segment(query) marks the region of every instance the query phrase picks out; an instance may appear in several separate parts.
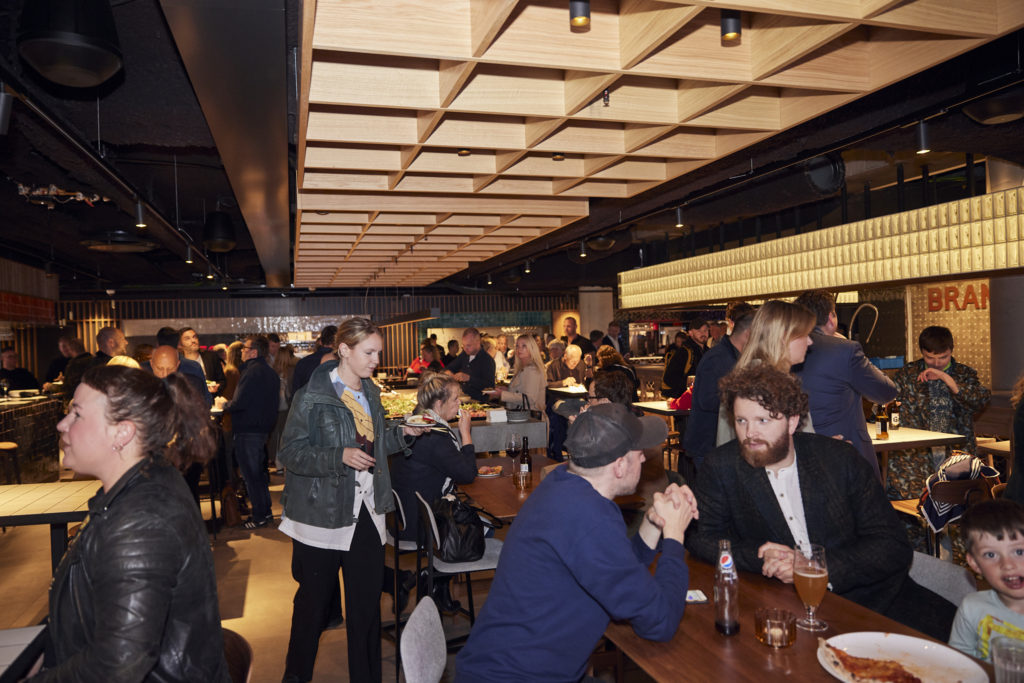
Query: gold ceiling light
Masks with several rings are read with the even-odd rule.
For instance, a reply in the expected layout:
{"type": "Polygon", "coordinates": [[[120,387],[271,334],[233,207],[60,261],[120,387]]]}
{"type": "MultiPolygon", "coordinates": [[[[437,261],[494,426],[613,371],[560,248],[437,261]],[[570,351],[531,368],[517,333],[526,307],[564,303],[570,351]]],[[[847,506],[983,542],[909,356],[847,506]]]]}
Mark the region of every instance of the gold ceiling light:
{"type": "Polygon", "coordinates": [[[466,157],[471,155],[471,150],[467,148],[459,148],[457,151],[457,155],[461,157],[466,157]]]}
{"type": "Polygon", "coordinates": [[[590,27],[590,4],[589,0],[570,0],[569,4],[570,16],[570,26],[577,29],[590,27]]]}
{"type": "Polygon", "coordinates": [[[720,22],[721,37],[722,41],[731,43],[739,40],[742,35],[742,23],[740,10],[722,10],[720,22]]]}
{"type": "Polygon", "coordinates": [[[553,152],[551,157],[553,161],[564,161],[566,157],[564,153],[560,152],[555,152],[554,154],[553,152]]]}

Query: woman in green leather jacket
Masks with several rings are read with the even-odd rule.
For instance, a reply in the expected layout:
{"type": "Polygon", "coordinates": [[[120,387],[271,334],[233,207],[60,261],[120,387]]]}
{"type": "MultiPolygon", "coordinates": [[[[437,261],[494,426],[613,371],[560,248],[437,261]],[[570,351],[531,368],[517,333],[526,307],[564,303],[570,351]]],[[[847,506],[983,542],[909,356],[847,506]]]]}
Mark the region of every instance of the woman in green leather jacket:
{"type": "Polygon", "coordinates": [[[349,681],[381,681],[380,611],[379,606],[383,571],[385,528],[384,515],[394,509],[387,456],[398,451],[408,452],[409,438],[424,431],[387,422],[378,389],[371,379],[380,359],[383,341],[378,328],[366,318],[349,318],[339,327],[336,339],[340,361],[325,362],[315,370],[308,384],[295,395],[283,432],[277,459],[287,469],[280,530],[293,539],[292,576],[300,584],[296,593],[284,681],[311,681],[319,639],[328,621],[331,598],[337,584],[338,568],[343,570],[346,609],[349,681]]]}

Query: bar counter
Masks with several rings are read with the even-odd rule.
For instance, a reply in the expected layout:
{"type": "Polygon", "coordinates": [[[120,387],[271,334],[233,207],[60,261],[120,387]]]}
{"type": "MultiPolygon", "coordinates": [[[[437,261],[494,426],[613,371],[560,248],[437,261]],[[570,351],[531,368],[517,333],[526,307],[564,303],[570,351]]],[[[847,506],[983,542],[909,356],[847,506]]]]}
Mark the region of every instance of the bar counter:
{"type": "MultiPolygon", "coordinates": [[[[47,395],[25,398],[12,398],[0,401],[0,441],[9,441],[18,444],[18,459],[23,483],[36,483],[56,480],[59,469],[59,439],[56,428],[63,415],[63,401],[58,397],[47,395]]],[[[16,483],[4,480],[0,483],[16,483]]]]}

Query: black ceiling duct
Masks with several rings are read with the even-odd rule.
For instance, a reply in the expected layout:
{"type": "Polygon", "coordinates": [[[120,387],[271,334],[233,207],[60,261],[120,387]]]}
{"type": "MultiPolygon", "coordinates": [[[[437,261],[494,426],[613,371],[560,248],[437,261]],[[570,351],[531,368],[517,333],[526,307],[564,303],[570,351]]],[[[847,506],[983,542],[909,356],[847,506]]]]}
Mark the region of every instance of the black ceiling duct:
{"type": "MultiPolygon", "coordinates": [[[[840,154],[828,154],[815,157],[802,163],[790,170],[751,184],[741,189],[724,192],[708,200],[686,205],[685,211],[688,224],[706,226],[750,216],[763,215],[837,195],[845,183],[846,166],[840,154]]],[[[671,220],[675,221],[675,214],[671,213],[671,220]]],[[[668,221],[669,213],[663,214],[668,221]]]]}
{"type": "Polygon", "coordinates": [[[27,0],[24,5],[19,25],[17,41],[20,56],[43,77],[57,84],[78,88],[89,88],[102,84],[122,68],[122,56],[109,0],[27,0]]]}
{"type": "Polygon", "coordinates": [[[983,125],[996,125],[1011,122],[1024,118],[1024,86],[1018,86],[994,95],[973,101],[962,107],[962,112],[972,120],[983,125]]]}
{"type": "Polygon", "coordinates": [[[203,235],[203,243],[207,250],[214,252],[230,252],[236,245],[235,230],[231,218],[227,213],[220,211],[212,211],[206,218],[203,235]]]}

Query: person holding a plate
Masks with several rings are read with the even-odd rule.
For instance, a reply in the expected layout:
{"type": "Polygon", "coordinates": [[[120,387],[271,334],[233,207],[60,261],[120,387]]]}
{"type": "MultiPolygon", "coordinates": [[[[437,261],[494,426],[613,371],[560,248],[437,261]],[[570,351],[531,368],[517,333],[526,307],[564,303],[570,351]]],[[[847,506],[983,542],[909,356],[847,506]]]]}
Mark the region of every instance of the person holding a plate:
{"type": "Polygon", "coordinates": [[[384,568],[385,514],[395,509],[387,456],[400,451],[409,452],[410,439],[427,431],[388,422],[373,378],[384,343],[379,328],[366,318],[354,317],[347,319],[337,330],[338,359],[322,363],[313,372],[307,384],[296,393],[282,435],[277,461],[287,469],[280,530],[293,539],[292,576],[298,582],[283,681],[311,681],[321,633],[327,625],[339,568],[343,570],[345,597],[349,680],[358,681],[380,681],[382,676],[380,620],[380,597],[384,568]]]}
{"type": "Polygon", "coordinates": [[[523,406],[531,410],[540,410],[546,419],[544,412],[546,389],[546,369],[536,342],[530,334],[524,334],[517,337],[515,349],[516,357],[513,369],[514,376],[507,391],[495,389],[485,392],[491,399],[499,399],[511,409],[516,409],[523,406]]]}
{"type": "MultiPolygon", "coordinates": [[[[460,408],[461,385],[457,379],[447,374],[426,372],[421,379],[417,392],[416,416],[434,421],[431,430],[416,440],[410,458],[395,458],[393,462],[392,485],[401,502],[405,516],[405,528],[398,534],[401,540],[416,540],[419,527],[419,508],[416,492],[429,502],[437,499],[449,490],[452,484],[471,484],[477,475],[476,456],[471,434],[471,419],[469,411],[460,408]],[[449,421],[458,419],[457,428],[453,428],[449,421]]],[[[438,577],[434,579],[433,597],[442,611],[451,613],[457,610],[459,604],[451,598],[449,587],[450,577],[438,577]]],[[[399,604],[403,606],[405,595],[400,593],[399,604]]],[[[410,586],[404,580],[400,591],[410,586]]]]}

